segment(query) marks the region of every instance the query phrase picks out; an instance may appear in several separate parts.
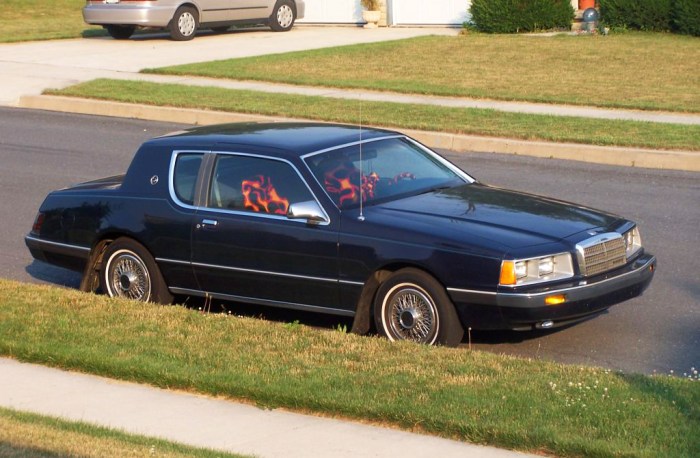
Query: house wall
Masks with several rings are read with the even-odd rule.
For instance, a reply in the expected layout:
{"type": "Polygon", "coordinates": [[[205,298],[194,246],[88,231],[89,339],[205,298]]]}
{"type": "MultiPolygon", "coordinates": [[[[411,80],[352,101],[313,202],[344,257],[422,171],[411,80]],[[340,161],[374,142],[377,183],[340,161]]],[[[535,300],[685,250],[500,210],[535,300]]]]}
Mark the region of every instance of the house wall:
{"type": "Polygon", "coordinates": [[[471,4],[470,0],[432,0],[428,3],[423,0],[389,0],[389,19],[391,24],[396,25],[424,25],[447,26],[461,26],[469,17],[468,10],[471,4]]]}
{"type": "MultiPolygon", "coordinates": [[[[379,25],[461,25],[468,16],[467,11],[470,4],[470,0],[432,0],[428,3],[424,0],[380,0],[382,7],[382,19],[379,25]]],[[[314,24],[362,24],[362,7],[359,0],[305,0],[306,4],[305,18],[297,22],[301,24],[305,23],[314,24]]]]}
{"type": "MultiPolygon", "coordinates": [[[[424,0],[380,0],[382,7],[382,17],[379,26],[394,25],[408,25],[459,26],[469,19],[468,10],[471,4],[471,0],[432,0],[428,3],[424,0]]],[[[298,21],[299,23],[318,24],[362,24],[362,7],[359,0],[306,0],[306,14],[304,19],[298,21]]],[[[578,10],[578,0],[570,0],[574,10],[578,10]]]]}

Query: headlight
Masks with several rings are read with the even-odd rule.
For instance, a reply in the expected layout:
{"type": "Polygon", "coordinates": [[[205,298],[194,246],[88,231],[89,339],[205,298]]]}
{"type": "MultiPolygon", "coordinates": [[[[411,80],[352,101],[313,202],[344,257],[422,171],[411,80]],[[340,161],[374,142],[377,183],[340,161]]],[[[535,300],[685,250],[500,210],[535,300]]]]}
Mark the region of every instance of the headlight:
{"type": "Polygon", "coordinates": [[[639,230],[636,225],[634,228],[630,230],[623,234],[625,245],[626,251],[626,255],[627,261],[642,248],[642,243],[640,234],[639,230]]]}
{"type": "Polygon", "coordinates": [[[502,261],[499,285],[516,286],[543,282],[568,278],[574,275],[571,253],[561,253],[559,254],[526,259],[506,260],[502,261]]]}

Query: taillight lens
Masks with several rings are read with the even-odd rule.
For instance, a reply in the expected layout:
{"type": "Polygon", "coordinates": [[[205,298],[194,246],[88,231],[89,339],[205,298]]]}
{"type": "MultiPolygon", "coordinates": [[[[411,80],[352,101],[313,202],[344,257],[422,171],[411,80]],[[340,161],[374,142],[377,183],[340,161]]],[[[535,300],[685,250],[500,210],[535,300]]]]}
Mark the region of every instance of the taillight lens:
{"type": "Polygon", "coordinates": [[[40,234],[41,228],[44,222],[45,216],[43,213],[38,213],[35,219],[35,221],[32,227],[32,231],[31,232],[35,234],[40,234]]]}

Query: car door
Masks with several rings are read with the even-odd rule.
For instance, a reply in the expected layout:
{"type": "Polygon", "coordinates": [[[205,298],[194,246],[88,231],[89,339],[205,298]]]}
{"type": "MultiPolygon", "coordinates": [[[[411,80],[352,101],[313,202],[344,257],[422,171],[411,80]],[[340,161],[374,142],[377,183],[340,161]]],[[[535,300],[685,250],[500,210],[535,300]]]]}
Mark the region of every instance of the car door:
{"type": "Polygon", "coordinates": [[[193,265],[200,287],[214,297],[298,309],[316,310],[347,315],[352,313],[339,307],[338,266],[338,238],[337,223],[326,217],[326,221],[310,224],[305,220],[291,219],[286,216],[289,205],[309,201],[318,202],[296,168],[289,161],[255,154],[233,153],[216,153],[211,168],[204,204],[198,209],[193,230],[193,265]]]}
{"type": "Polygon", "coordinates": [[[275,0],[201,0],[202,12],[201,22],[209,22],[230,21],[252,19],[264,18],[270,15],[271,7],[275,0]]]}

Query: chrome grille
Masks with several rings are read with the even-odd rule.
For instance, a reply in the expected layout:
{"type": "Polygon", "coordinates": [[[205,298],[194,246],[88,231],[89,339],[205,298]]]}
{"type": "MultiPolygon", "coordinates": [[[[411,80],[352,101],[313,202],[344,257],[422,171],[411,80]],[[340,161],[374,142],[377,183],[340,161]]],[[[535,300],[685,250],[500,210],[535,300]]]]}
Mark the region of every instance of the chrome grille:
{"type": "Polygon", "coordinates": [[[586,276],[593,276],[613,269],[626,264],[626,250],[623,237],[618,233],[605,233],[597,236],[577,244],[579,266],[582,274],[586,276]]]}

